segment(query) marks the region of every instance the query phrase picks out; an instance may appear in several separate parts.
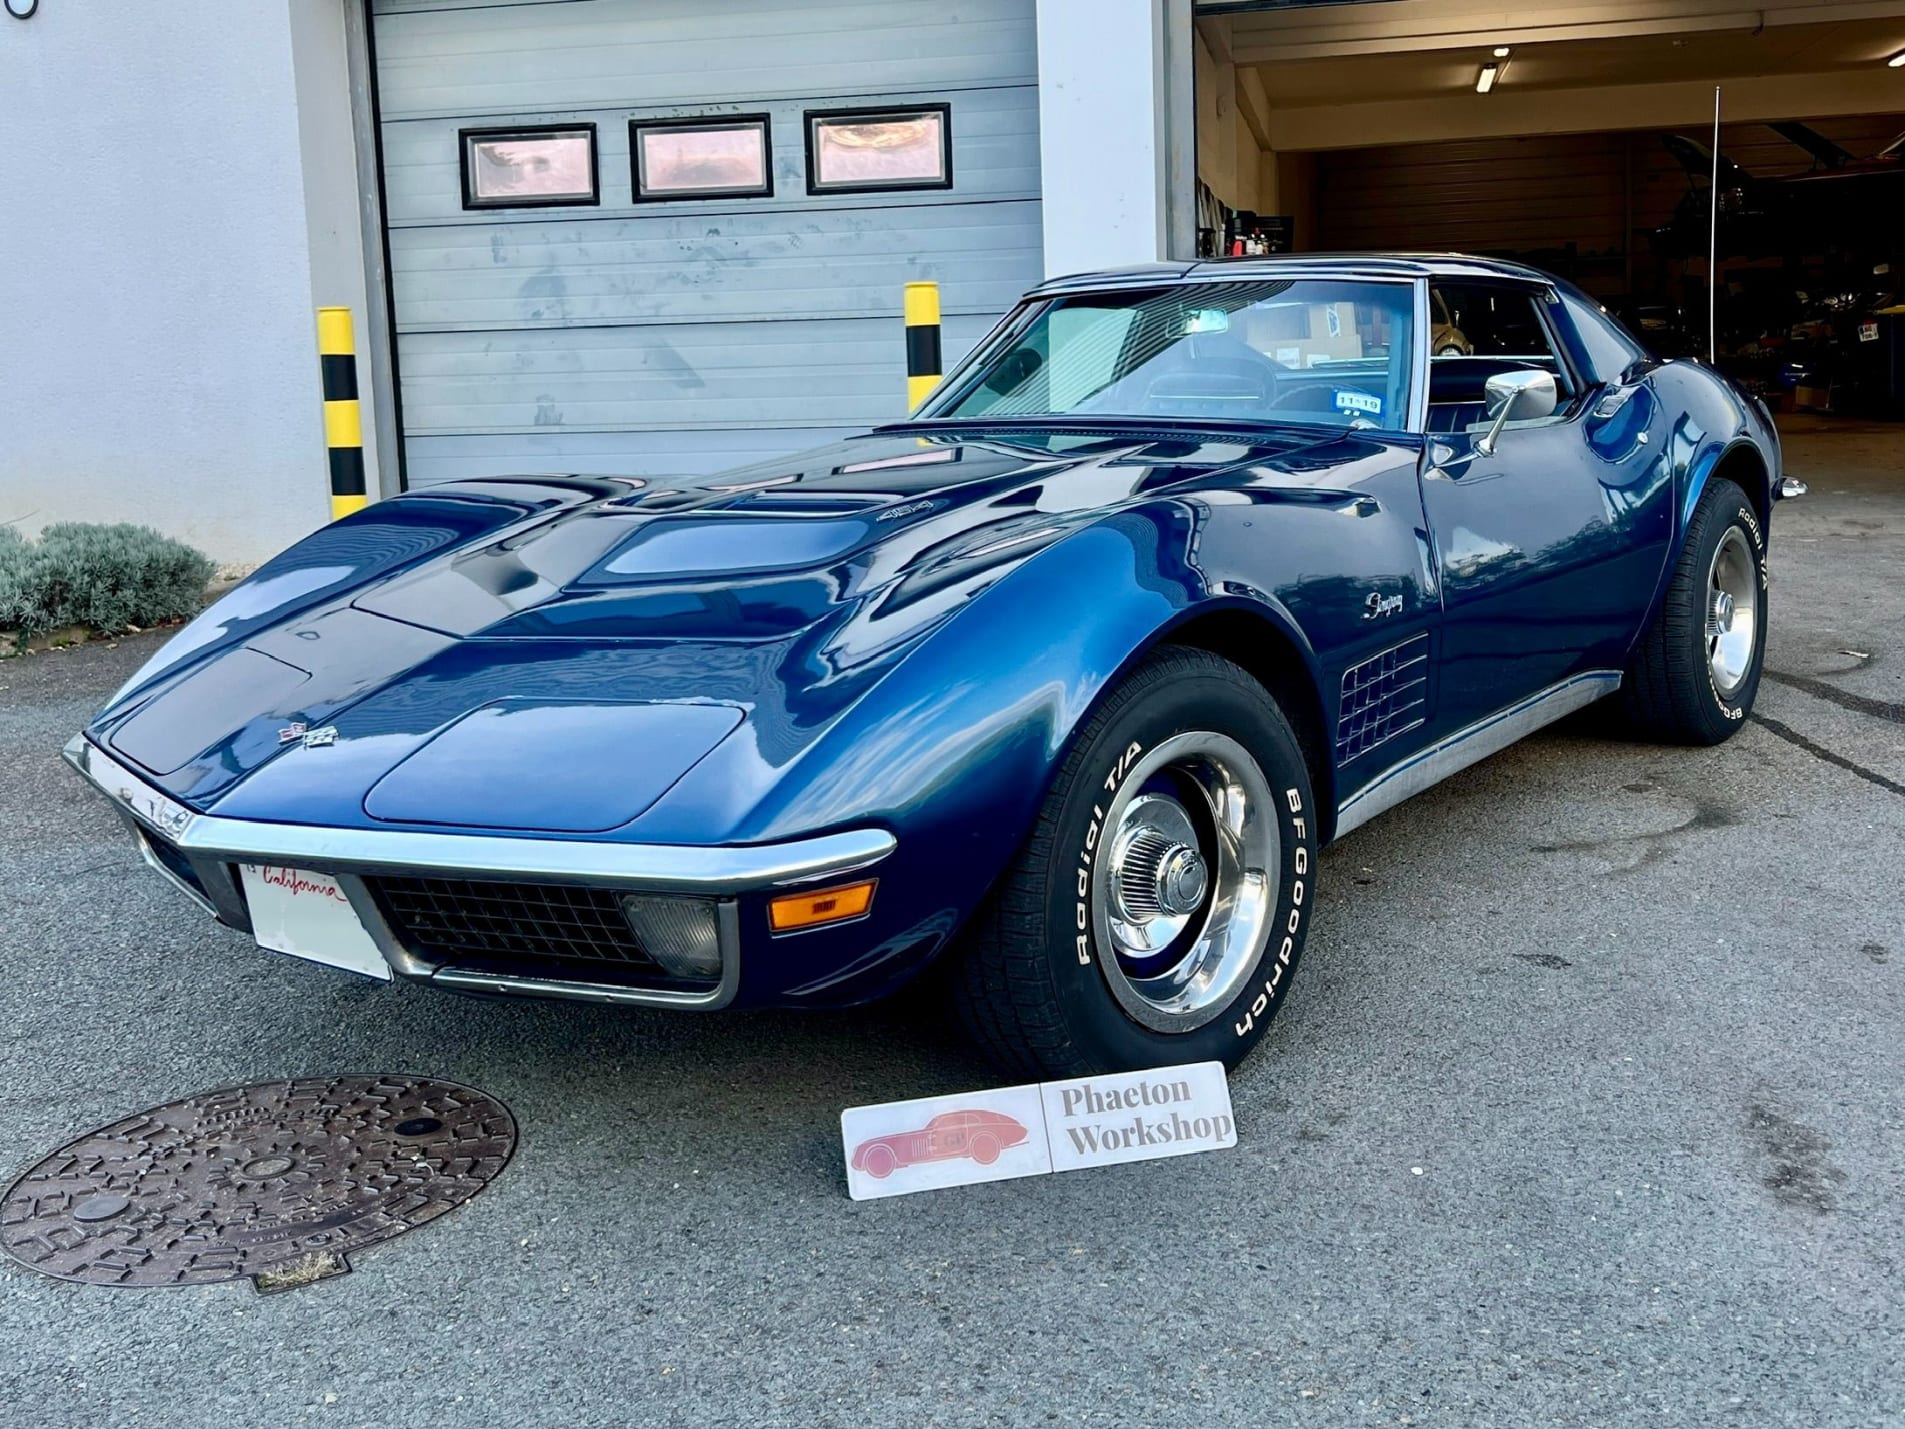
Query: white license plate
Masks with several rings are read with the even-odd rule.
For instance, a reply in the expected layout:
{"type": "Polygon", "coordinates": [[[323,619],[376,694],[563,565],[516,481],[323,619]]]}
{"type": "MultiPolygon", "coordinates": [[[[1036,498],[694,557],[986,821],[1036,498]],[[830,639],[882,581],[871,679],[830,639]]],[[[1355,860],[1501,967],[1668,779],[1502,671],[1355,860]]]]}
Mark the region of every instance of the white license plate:
{"type": "Polygon", "coordinates": [[[393,974],[336,879],[322,873],[277,867],[246,864],[240,867],[256,940],[260,947],[388,981],[393,974]]]}

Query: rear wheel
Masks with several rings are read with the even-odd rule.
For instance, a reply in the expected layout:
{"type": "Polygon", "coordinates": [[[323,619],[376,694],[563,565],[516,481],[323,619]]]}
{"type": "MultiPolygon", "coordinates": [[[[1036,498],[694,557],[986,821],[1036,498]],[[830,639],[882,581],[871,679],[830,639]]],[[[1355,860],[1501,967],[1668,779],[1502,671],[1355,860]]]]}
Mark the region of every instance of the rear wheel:
{"type": "Polygon", "coordinates": [[[1051,1078],[1209,1059],[1235,1066],[1262,1035],[1289,987],[1314,901],[1316,830],[1308,768],[1290,725],[1267,692],[1241,669],[1208,652],[1167,647],[1142,664],[1084,727],[1046,798],[1033,833],[970,931],[956,978],[962,1011],[981,1045],[1010,1071],[1051,1078]]]}
{"type": "Polygon", "coordinates": [[[1766,635],[1767,592],[1764,531],[1750,501],[1732,481],[1711,480],[1696,506],[1681,557],[1661,607],[1631,656],[1619,698],[1628,726],[1645,737],[1681,744],[1710,745],[1731,737],[1751,711],[1760,681],[1766,635]]]}

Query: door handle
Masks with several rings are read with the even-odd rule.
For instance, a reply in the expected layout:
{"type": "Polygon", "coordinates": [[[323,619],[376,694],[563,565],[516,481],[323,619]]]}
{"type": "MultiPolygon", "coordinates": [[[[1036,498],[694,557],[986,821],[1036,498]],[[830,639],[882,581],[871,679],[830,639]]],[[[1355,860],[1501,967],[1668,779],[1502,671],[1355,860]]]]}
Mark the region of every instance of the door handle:
{"type": "Polygon", "coordinates": [[[1425,476],[1441,476],[1446,479],[1453,479],[1459,476],[1462,470],[1474,461],[1478,454],[1475,450],[1459,451],[1450,443],[1432,440],[1428,448],[1428,469],[1425,476]]]}
{"type": "Polygon", "coordinates": [[[1641,388],[1637,385],[1618,388],[1602,397],[1593,410],[1592,415],[1595,420],[1604,421],[1615,417],[1641,388]]]}

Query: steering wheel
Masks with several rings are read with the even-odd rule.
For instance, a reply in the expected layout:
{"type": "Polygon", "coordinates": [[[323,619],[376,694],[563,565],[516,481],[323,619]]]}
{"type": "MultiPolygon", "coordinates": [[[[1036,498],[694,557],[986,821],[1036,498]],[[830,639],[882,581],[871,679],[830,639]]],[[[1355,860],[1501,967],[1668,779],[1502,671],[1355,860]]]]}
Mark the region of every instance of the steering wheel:
{"type": "Polygon", "coordinates": [[[1333,380],[1311,380],[1293,384],[1280,384],[1283,388],[1271,403],[1271,410],[1295,408],[1299,407],[1303,410],[1335,411],[1333,395],[1337,385],[1333,380]],[[1312,394],[1323,394],[1321,402],[1315,401],[1312,394]]]}
{"type": "Polygon", "coordinates": [[[1287,370],[1258,350],[1230,335],[1203,334],[1191,336],[1184,350],[1191,370],[1214,371],[1261,381],[1266,390],[1274,391],[1278,380],[1287,370]]]}

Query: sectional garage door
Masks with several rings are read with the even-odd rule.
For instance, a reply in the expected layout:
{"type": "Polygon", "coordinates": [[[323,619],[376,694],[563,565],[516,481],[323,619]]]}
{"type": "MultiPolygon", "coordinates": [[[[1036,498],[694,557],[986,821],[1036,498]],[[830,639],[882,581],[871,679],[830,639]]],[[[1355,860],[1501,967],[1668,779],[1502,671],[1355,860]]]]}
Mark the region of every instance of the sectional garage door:
{"type": "Polygon", "coordinates": [[[964,352],[1041,272],[1034,0],[372,0],[392,296],[409,484],[524,470],[661,475],[712,471],[811,445],[904,413],[903,284],[921,278],[942,283],[948,360],[964,352]],[[951,185],[931,186],[915,162],[941,125],[951,185]],[[746,147],[764,126],[771,194],[748,188],[746,147]],[[643,197],[631,158],[631,138],[648,160],[643,197]],[[697,172],[719,192],[681,198],[697,172]],[[567,201],[526,205],[511,198],[551,194],[567,201]],[[873,153],[897,134],[906,153],[873,153]]]}

